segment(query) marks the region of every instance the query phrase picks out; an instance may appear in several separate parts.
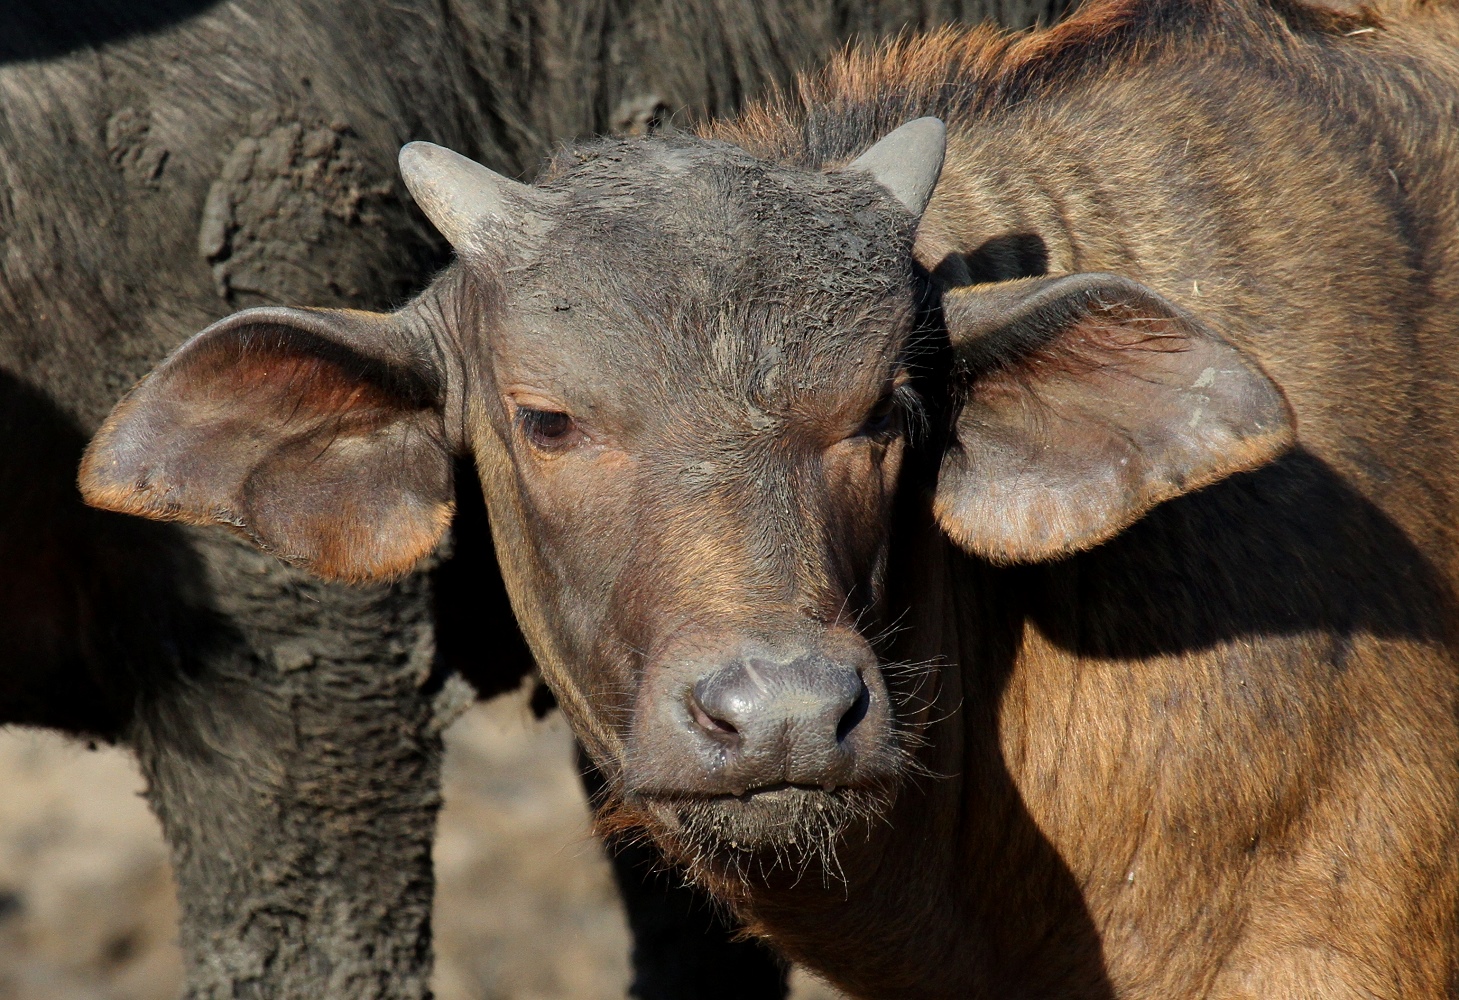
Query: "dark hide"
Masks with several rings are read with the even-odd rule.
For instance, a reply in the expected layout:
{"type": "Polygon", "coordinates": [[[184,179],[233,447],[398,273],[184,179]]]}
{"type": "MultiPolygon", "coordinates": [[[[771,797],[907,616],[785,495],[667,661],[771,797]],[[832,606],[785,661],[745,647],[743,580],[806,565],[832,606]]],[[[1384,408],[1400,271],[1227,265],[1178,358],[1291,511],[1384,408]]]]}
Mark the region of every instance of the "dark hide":
{"type": "MultiPolygon", "coordinates": [[[[442,243],[414,211],[395,174],[394,151],[409,138],[446,142],[513,173],[531,172],[551,145],[581,132],[644,129],[686,107],[719,114],[857,31],[881,32],[992,9],[976,4],[660,4],[455,2],[370,4],[79,0],[57,3],[19,1],[0,12],[0,440],[9,459],[0,475],[0,721],[53,726],[134,746],[172,849],[184,915],[182,934],[190,996],[424,996],[429,966],[430,841],[437,801],[439,730],[470,694],[458,674],[484,692],[511,688],[531,667],[489,558],[490,534],[479,506],[431,572],[363,591],[319,584],[219,535],[176,524],[153,525],[82,507],[73,485],[82,446],[118,398],[192,333],[240,306],[304,302],[323,307],[384,308],[418,288],[444,259],[442,243]],[[467,629],[494,633],[491,658],[461,639],[467,629]]],[[[1054,11],[996,9],[1020,22],[1054,11]]],[[[440,468],[426,491],[443,500],[440,468]]],[[[685,986],[660,981],[658,996],[685,986]]]]}

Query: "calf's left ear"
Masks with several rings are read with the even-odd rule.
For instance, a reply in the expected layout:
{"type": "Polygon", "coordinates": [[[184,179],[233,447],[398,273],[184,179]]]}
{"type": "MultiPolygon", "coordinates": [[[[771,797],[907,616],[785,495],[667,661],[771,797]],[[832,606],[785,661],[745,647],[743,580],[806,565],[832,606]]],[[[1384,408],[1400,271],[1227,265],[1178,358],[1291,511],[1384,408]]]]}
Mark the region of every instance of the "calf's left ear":
{"type": "Polygon", "coordinates": [[[188,341],[118,404],[86,449],[78,479],[84,497],[91,505],[157,519],[232,526],[264,549],[328,579],[359,581],[402,575],[435,546],[451,519],[453,502],[451,453],[443,419],[445,377],[429,345],[419,343],[397,316],[352,311],[259,308],[225,318],[188,341]]]}
{"type": "Polygon", "coordinates": [[[1269,462],[1294,443],[1293,419],[1282,393],[1257,364],[1205,326],[1144,286],[1112,274],[1083,274],[1064,277],[1017,280],[947,292],[942,301],[963,405],[940,469],[933,508],[941,526],[963,549],[1000,563],[1046,560],[1090,547],[1120,532],[1158,503],[1269,462]]]}

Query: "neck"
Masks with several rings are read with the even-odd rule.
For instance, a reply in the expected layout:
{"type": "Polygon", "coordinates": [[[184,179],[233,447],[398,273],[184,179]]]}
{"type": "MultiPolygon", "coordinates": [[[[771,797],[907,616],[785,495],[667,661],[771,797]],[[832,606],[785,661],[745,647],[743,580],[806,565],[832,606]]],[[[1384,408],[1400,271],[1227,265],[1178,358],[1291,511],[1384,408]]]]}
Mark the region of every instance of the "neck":
{"type": "MultiPolygon", "coordinates": [[[[1373,723],[1356,721],[1368,685],[1387,685],[1394,669],[1437,679],[1442,696],[1382,687],[1411,732],[1442,733],[1452,728],[1452,679],[1436,622],[1445,620],[1443,587],[1403,535],[1319,461],[1299,452],[1268,467],[1166,504],[1101,548],[1057,563],[1001,570],[962,555],[935,536],[903,549],[894,576],[916,592],[891,595],[910,611],[893,658],[940,664],[928,687],[920,763],[939,776],[910,779],[887,820],[843,844],[838,860],[847,880],[749,889],[736,907],[752,926],[853,994],[882,997],[1102,996],[1121,988],[1165,996],[1218,974],[1252,907],[1270,902],[1256,886],[1284,885],[1341,864],[1347,848],[1301,839],[1327,803],[1363,801],[1385,752],[1355,747],[1351,760],[1332,756],[1333,732],[1376,734],[1373,723]],[[1357,621],[1382,623],[1383,634],[1364,633],[1357,621]]],[[[1346,905],[1319,879],[1301,910],[1282,909],[1283,918],[1315,932],[1346,905]]],[[[1441,747],[1411,766],[1444,774],[1450,766],[1441,747]]],[[[1375,894],[1403,879],[1396,871],[1371,885],[1375,894]]],[[[1403,828],[1403,838],[1423,839],[1433,831],[1403,828]]],[[[1385,824],[1373,836],[1399,836],[1385,824]]]]}
{"type": "Polygon", "coordinates": [[[901,550],[902,571],[893,577],[920,581],[892,659],[934,667],[907,699],[905,725],[920,738],[916,765],[889,816],[843,839],[830,877],[807,876],[789,885],[720,886],[749,924],[797,961],[832,974],[839,986],[853,994],[883,997],[994,996],[1012,983],[1049,989],[1102,976],[1097,935],[1074,878],[1032,816],[1019,783],[1022,763],[1009,746],[1008,692],[1026,683],[1019,678],[1025,640],[1017,571],[998,570],[965,557],[933,532],[901,550]]]}

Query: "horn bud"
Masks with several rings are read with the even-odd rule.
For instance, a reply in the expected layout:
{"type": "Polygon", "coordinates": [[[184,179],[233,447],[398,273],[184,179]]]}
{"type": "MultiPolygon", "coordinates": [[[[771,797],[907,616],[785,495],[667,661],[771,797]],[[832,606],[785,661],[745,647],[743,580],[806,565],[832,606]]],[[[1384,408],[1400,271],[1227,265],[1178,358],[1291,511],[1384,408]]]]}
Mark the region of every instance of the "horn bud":
{"type": "Polygon", "coordinates": [[[848,165],[847,169],[868,173],[915,216],[920,217],[925,209],[940,176],[946,149],[946,125],[937,117],[924,117],[906,123],[889,133],[848,165]]]}
{"type": "Polygon", "coordinates": [[[535,193],[529,186],[504,176],[449,149],[429,142],[415,141],[402,147],[397,161],[405,184],[424,214],[457,251],[480,251],[495,242],[491,234],[505,226],[520,224],[529,213],[535,193]]]}

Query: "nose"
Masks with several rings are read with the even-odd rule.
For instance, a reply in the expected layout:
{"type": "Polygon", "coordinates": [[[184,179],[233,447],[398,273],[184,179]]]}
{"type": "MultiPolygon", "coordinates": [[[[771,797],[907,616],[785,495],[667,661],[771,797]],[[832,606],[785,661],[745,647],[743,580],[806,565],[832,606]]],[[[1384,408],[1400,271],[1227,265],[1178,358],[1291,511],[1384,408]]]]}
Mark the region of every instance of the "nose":
{"type": "Polygon", "coordinates": [[[859,670],[812,653],[785,660],[746,656],[703,677],[693,685],[688,709],[700,739],[709,741],[719,749],[720,775],[730,792],[782,783],[811,784],[831,787],[846,781],[854,769],[856,745],[864,737],[872,696],[859,670]]]}

